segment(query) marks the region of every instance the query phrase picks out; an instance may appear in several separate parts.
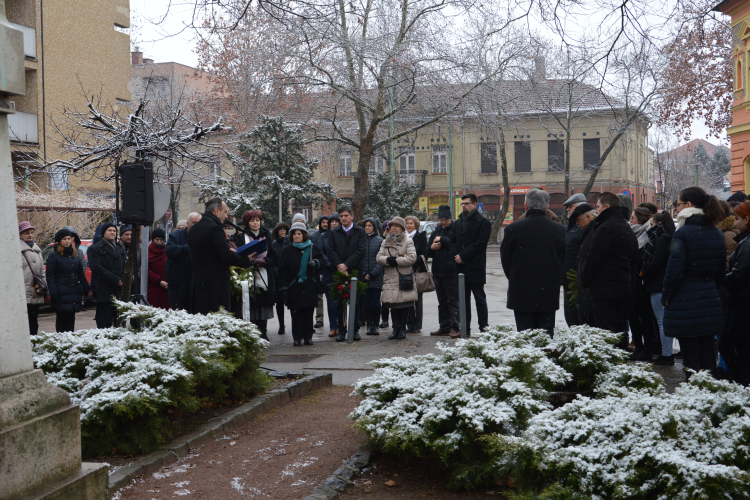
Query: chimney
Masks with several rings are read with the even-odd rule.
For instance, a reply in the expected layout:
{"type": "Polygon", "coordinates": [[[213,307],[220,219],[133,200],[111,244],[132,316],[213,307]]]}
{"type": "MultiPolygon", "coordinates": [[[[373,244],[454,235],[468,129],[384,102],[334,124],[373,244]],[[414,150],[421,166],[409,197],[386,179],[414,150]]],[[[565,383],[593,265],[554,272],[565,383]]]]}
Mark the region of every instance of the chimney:
{"type": "Polygon", "coordinates": [[[534,79],[538,81],[542,81],[546,80],[546,61],[544,56],[536,56],[534,59],[535,66],[533,75],[534,79]]]}
{"type": "Polygon", "coordinates": [[[131,64],[134,65],[139,65],[143,64],[143,52],[140,51],[138,46],[136,46],[134,51],[131,52],[131,64]]]}
{"type": "Polygon", "coordinates": [[[154,59],[147,58],[143,58],[143,64],[152,64],[154,63],[154,59]]]}

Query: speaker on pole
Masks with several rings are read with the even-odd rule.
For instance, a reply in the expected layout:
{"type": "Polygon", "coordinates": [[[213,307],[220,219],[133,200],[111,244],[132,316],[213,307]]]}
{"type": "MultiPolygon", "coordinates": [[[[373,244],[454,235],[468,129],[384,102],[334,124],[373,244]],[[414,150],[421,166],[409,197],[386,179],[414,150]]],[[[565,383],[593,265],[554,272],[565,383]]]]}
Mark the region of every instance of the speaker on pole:
{"type": "Polygon", "coordinates": [[[150,226],[154,220],[154,202],[153,169],[151,162],[139,162],[121,165],[119,169],[121,181],[121,199],[122,203],[121,214],[122,223],[150,226]]]}

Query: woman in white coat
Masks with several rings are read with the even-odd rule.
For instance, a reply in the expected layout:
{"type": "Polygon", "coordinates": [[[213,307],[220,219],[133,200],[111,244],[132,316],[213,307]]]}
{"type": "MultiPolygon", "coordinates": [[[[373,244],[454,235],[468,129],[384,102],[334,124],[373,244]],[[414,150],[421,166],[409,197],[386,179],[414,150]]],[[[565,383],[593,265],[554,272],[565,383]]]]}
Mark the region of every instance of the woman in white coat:
{"type": "Polygon", "coordinates": [[[404,289],[400,285],[400,275],[407,276],[412,276],[412,266],[416,262],[417,254],[412,240],[408,238],[405,232],[406,228],[404,219],[400,217],[394,217],[389,223],[389,233],[385,238],[377,255],[376,262],[384,268],[384,277],[381,300],[385,304],[391,309],[393,318],[393,331],[388,340],[406,339],[406,325],[409,311],[418,299],[416,284],[412,277],[412,289],[404,289]]]}
{"type": "Polygon", "coordinates": [[[22,257],[22,265],[25,289],[25,293],[30,331],[30,335],[36,335],[38,331],[38,316],[40,306],[44,303],[45,293],[40,294],[35,286],[34,275],[45,277],[44,263],[41,250],[34,240],[35,234],[35,229],[29,221],[24,221],[19,224],[19,232],[22,257]]]}

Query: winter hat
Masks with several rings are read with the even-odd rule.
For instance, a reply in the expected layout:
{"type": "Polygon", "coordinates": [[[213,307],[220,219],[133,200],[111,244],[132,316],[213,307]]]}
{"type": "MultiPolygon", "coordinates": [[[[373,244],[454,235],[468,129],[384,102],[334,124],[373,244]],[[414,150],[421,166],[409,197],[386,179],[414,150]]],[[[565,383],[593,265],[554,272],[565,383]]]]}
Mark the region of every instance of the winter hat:
{"type": "Polygon", "coordinates": [[[390,220],[388,225],[389,229],[391,225],[397,225],[401,227],[403,231],[406,231],[405,222],[406,221],[402,218],[397,216],[390,220]]]}
{"type": "Polygon", "coordinates": [[[290,235],[296,230],[301,230],[304,234],[308,234],[307,228],[305,224],[301,222],[297,222],[293,223],[289,231],[290,235]]]}
{"type": "Polygon", "coordinates": [[[735,201],[740,203],[744,202],[747,197],[743,192],[739,191],[734,193],[726,200],[730,202],[735,201]]]}
{"type": "Polygon", "coordinates": [[[451,208],[449,205],[440,205],[438,209],[438,218],[441,219],[452,219],[451,208]]]}
{"type": "Polygon", "coordinates": [[[63,228],[56,232],[55,237],[55,244],[59,244],[63,238],[68,237],[72,237],[73,235],[71,231],[65,228],[63,228]]]}
{"type": "Polygon", "coordinates": [[[329,218],[329,224],[331,220],[335,220],[339,222],[340,224],[340,217],[338,213],[339,212],[333,212],[329,218]]]}
{"type": "Polygon", "coordinates": [[[283,222],[279,222],[274,228],[272,234],[273,239],[275,239],[279,237],[278,232],[282,229],[286,230],[288,235],[289,231],[289,225],[283,222]]]}
{"type": "Polygon", "coordinates": [[[24,232],[25,231],[30,229],[34,229],[35,231],[35,227],[28,221],[23,221],[18,225],[19,229],[19,234],[24,232]]]}
{"type": "Polygon", "coordinates": [[[101,231],[102,237],[108,229],[108,228],[112,227],[116,229],[117,229],[116,225],[114,223],[110,222],[107,222],[101,225],[101,231]]]}
{"type": "Polygon", "coordinates": [[[567,207],[572,204],[577,203],[587,203],[587,201],[586,196],[582,193],[576,193],[566,200],[563,204],[564,207],[567,207]]]}
{"type": "Polygon", "coordinates": [[[183,220],[179,220],[176,226],[176,227],[183,226],[187,226],[187,220],[185,219],[181,219],[183,220]]]}
{"type": "Polygon", "coordinates": [[[132,232],[132,226],[130,225],[122,225],[120,228],[120,236],[124,235],[127,232],[132,232]]]}
{"type": "Polygon", "coordinates": [[[166,239],[166,233],[164,229],[162,228],[157,228],[152,231],[151,236],[152,242],[154,238],[159,238],[166,239]]]}
{"type": "Polygon", "coordinates": [[[571,229],[576,223],[578,217],[595,209],[593,206],[587,203],[585,203],[576,207],[569,218],[568,229],[571,229]]]}
{"type": "Polygon", "coordinates": [[[385,220],[382,225],[381,228],[383,232],[387,229],[389,228],[390,220],[385,220]]]}
{"type": "Polygon", "coordinates": [[[292,221],[294,223],[301,220],[306,226],[307,224],[307,220],[304,214],[300,213],[297,213],[293,216],[292,221]]]}

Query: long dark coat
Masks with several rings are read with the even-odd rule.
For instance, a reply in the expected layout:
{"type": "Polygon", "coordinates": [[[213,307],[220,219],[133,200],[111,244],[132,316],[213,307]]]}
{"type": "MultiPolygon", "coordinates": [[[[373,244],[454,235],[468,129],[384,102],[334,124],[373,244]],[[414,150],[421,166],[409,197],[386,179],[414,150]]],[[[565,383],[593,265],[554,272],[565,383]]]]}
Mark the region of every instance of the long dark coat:
{"type": "Polygon", "coordinates": [[[455,221],[445,229],[440,223],[431,235],[428,244],[427,257],[432,258],[432,266],[431,270],[434,276],[440,278],[453,277],[457,276],[457,265],[455,261],[455,252],[452,248],[451,243],[455,221]],[[441,246],[439,250],[432,250],[432,245],[438,235],[440,238],[441,246]]]}
{"type": "Polygon", "coordinates": [[[175,289],[182,289],[186,286],[188,291],[192,281],[192,260],[187,236],[189,231],[185,228],[171,232],[166,247],[166,280],[170,288],[175,289]]]}
{"type": "Polygon", "coordinates": [[[307,271],[307,280],[303,283],[298,283],[298,278],[303,250],[296,248],[291,244],[283,248],[278,261],[278,284],[279,290],[286,289],[287,299],[287,307],[291,310],[302,308],[316,308],[318,301],[317,284],[319,280],[319,268],[323,262],[322,252],[315,244],[311,244],[312,254],[312,264],[308,262],[307,271]]]}
{"type": "MultiPolygon", "coordinates": [[[[590,222],[582,232],[581,245],[579,249],[577,272],[577,296],[578,310],[584,320],[588,320],[591,316],[593,312],[591,291],[584,288],[582,284],[581,277],[583,273],[583,268],[590,249],[593,238],[592,224],[590,222]]],[[[570,290],[566,284],[565,295],[565,300],[569,300],[567,293],[570,290]]]]}
{"type": "Polygon", "coordinates": [[[332,272],[335,272],[338,266],[343,263],[348,267],[349,271],[359,270],[359,277],[362,277],[363,264],[362,263],[365,254],[366,240],[366,234],[364,228],[354,224],[348,236],[342,225],[332,230],[327,231],[327,240],[328,249],[327,256],[332,268],[332,272]]]}
{"type": "Polygon", "coordinates": [[[122,287],[117,284],[123,280],[126,255],[123,246],[116,243],[112,244],[104,239],[102,239],[88,249],[88,258],[96,284],[95,289],[97,303],[109,303],[113,296],[120,300],[122,287]]]}
{"type": "MultiPolygon", "coordinates": [[[[363,269],[360,279],[363,280],[366,275],[370,275],[370,281],[366,281],[368,288],[377,289],[382,289],[383,283],[383,268],[377,263],[376,258],[384,239],[378,235],[377,230],[366,236],[366,241],[365,254],[362,265],[363,269]]],[[[376,229],[378,226],[377,221],[373,218],[369,218],[365,221],[371,221],[376,229]]]]}
{"type": "Polygon", "coordinates": [[[192,257],[193,267],[190,302],[191,312],[205,314],[218,311],[222,307],[231,311],[231,281],[229,268],[233,266],[248,267],[249,260],[231,251],[225,232],[218,218],[211,213],[204,213],[200,221],[193,225],[188,233],[188,243],[192,257]]]}
{"type": "MultiPolygon", "coordinates": [[[[258,232],[258,236],[257,240],[266,239],[268,250],[266,256],[262,259],[256,258],[255,263],[261,267],[266,267],[268,279],[267,288],[265,291],[258,289],[255,294],[250,300],[250,307],[269,307],[275,305],[276,301],[276,292],[277,288],[276,283],[278,255],[274,243],[271,232],[267,227],[261,225],[258,232]]],[[[238,232],[232,236],[232,241],[239,247],[245,245],[246,241],[244,233],[238,232]]]]}
{"type": "Polygon", "coordinates": [[[451,243],[452,248],[465,263],[457,265],[457,273],[464,273],[466,283],[486,283],[486,255],[487,247],[491,233],[492,225],[484,216],[479,213],[477,208],[468,214],[462,214],[456,222],[451,243]]]}
{"type": "Polygon", "coordinates": [[[664,321],[664,332],[667,337],[687,337],[719,334],[723,332],[723,310],[718,287],[725,281],[726,267],[725,241],[722,231],[712,224],[706,224],[706,218],[702,215],[693,215],[687,219],[685,225],[677,230],[672,239],[669,259],[663,285],[662,302],[665,306],[664,321]]]}
{"type": "Polygon", "coordinates": [[[583,230],[579,226],[574,224],[571,228],[566,230],[566,244],[565,257],[563,263],[561,275],[562,283],[567,286],[568,281],[567,274],[568,270],[576,270],[578,266],[578,257],[583,238],[583,230]]]}
{"type": "Polygon", "coordinates": [[[518,311],[529,312],[547,312],[559,309],[560,279],[566,248],[566,232],[562,225],[546,218],[544,211],[531,209],[526,212],[526,217],[509,225],[505,230],[500,252],[503,269],[508,281],[507,308],[518,311]]]}
{"type": "Polygon", "coordinates": [[[68,254],[61,256],[55,251],[49,254],[46,264],[46,276],[52,307],[59,312],[68,313],[80,311],[82,302],[82,296],[89,292],[89,285],[86,279],[81,256],[74,257],[69,249],[68,254]]]}
{"type": "Polygon", "coordinates": [[[626,300],[626,310],[630,310],[636,281],[639,251],[636,237],[627,221],[623,218],[621,207],[610,207],[597,216],[590,224],[592,233],[590,247],[583,265],[582,274],[578,276],[582,283],[583,287],[591,290],[592,300],[626,300]]]}
{"type": "Polygon", "coordinates": [[[664,279],[669,258],[672,235],[664,232],[657,237],[654,243],[654,247],[652,259],[642,270],[642,279],[648,293],[661,293],[664,279]]]}
{"type": "MultiPolygon", "coordinates": [[[[743,306],[747,307],[750,302],[750,234],[747,230],[734,238],[737,244],[729,260],[729,265],[724,284],[728,305],[733,306],[743,306]]],[[[750,329],[750,325],[746,326],[750,329]]]]}

